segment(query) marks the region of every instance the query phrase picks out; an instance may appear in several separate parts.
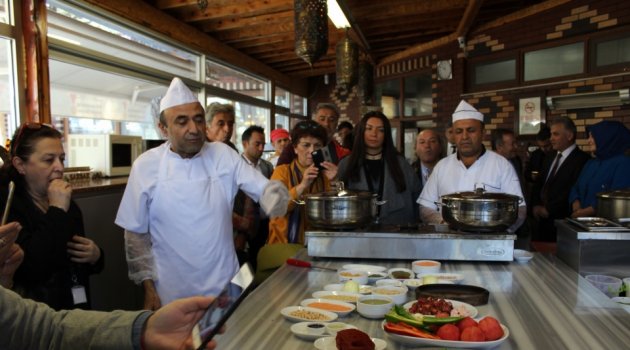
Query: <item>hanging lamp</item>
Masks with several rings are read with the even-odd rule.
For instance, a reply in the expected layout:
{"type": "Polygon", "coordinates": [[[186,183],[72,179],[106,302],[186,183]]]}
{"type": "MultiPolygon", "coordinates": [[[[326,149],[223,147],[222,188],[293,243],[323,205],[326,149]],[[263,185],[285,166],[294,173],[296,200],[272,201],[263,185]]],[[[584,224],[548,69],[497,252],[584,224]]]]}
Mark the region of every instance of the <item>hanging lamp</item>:
{"type": "Polygon", "coordinates": [[[348,32],[346,29],[346,34],[338,43],[336,47],[336,77],[337,85],[348,90],[354,85],[356,84],[358,75],[358,66],[359,48],[358,44],[351,40],[348,36],[348,32]]]}
{"type": "Polygon", "coordinates": [[[295,39],[295,53],[312,67],[313,63],[317,61],[321,56],[325,54],[328,48],[328,29],[327,6],[326,0],[294,0],[294,17],[295,39]]]}

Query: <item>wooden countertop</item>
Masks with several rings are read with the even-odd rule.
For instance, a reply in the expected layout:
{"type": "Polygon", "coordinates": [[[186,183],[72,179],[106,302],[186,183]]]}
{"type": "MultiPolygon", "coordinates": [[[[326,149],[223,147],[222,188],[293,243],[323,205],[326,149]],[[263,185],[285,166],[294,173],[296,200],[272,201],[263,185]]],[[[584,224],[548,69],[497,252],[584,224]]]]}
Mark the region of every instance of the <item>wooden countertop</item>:
{"type": "MultiPolygon", "coordinates": [[[[509,338],[495,349],[620,349],[630,345],[630,314],[619,305],[613,302],[556,257],[548,254],[535,253],[533,259],[527,263],[507,262],[462,262],[442,261],[442,272],[461,273],[465,277],[463,284],[478,285],[490,291],[489,303],[478,307],[479,319],[489,314],[507,326],[510,332],[509,338]]],[[[306,341],[298,338],[290,332],[291,323],[280,314],[282,307],[298,305],[316,291],[322,290],[327,283],[338,283],[336,272],[289,266],[285,264],[247,297],[228,322],[225,334],[216,337],[219,349],[313,349],[313,341],[306,341]]],[[[397,343],[381,329],[381,320],[366,319],[354,312],[339,320],[356,326],[373,337],[381,338],[387,342],[387,349],[409,349],[414,348],[397,343]]],[[[391,267],[409,267],[411,261],[402,260],[320,259],[315,264],[337,269],[348,263],[363,263],[391,267]]],[[[304,249],[297,257],[304,260],[311,260],[304,249]]],[[[412,299],[415,295],[408,293],[408,300],[412,299]]]]}
{"type": "Polygon", "coordinates": [[[74,193],[83,193],[115,189],[119,188],[124,189],[127,183],[128,177],[124,175],[124,177],[101,178],[95,179],[77,179],[70,181],[74,193]]]}

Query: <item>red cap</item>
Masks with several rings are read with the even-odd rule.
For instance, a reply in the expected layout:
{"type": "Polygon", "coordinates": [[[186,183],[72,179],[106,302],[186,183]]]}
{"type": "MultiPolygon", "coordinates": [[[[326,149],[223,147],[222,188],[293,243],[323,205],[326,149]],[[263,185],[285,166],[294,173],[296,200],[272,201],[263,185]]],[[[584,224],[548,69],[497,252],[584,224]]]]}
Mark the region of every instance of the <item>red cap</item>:
{"type": "Polygon", "coordinates": [[[285,138],[289,138],[289,133],[287,130],[283,129],[274,129],[276,130],[272,130],[270,135],[271,139],[271,142],[275,142],[278,139],[285,138]]]}

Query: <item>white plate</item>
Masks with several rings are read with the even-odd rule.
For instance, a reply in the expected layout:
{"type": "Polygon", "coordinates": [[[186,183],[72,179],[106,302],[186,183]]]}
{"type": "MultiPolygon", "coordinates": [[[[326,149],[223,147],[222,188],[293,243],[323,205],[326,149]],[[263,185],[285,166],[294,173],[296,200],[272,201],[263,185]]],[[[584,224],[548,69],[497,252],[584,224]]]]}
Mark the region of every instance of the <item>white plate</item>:
{"type": "Polygon", "coordinates": [[[524,250],[518,249],[514,249],[513,255],[514,253],[514,259],[519,262],[526,262],[532,259],[533,255],[532,253],[524,250]]]}
{"type": "Polygon", "coordinates": [[[282,309],[281,312],[282,315],[289,320],[295,322],[305,321],[316,322],[327,322],[336,320],[339,316],[335,313],[331,312],[314,308],[301,306],[289,306],[282,309]],[[320,314],[323,318],[317,320],[300,317],[292,315],[290,314],[298,310],[302,310],[320,314]]]}
{"type": "MultiPolygon", "coordinates": [[[[454,300],[448,299],[444,299],[452,304],[454,310],[460,306],[462,306],[470,313],[469,317],[474,318],[477,316],[478,312],[477,308],[469,304],[462,302],[454,300]]],[[[411,307],[417,300],[413,300],[403,305],[406,310],[409,310],[411,307]]]]}
{"type": "Polygon", "coordinates": [[[346,311],[339,311],[325,310],[323,309],[321,310],[333,312],[337,314],[341,317],[343,317],[349,314],[356,309],[355,305],[350,303],[334,300],[317,298],[319,299],[307,299],[303,300],[300,304],[301,306],[310,307],[309,304],[318,302],[321,303],[327,303],[342,306],[349,309],[346,311]]]}
{"type": "Polygon", "coordinates": [[[307,325],[308,325],[315,322],[301,322],[293,324],[290,328],[291,332],[297,337],[306,340],[314,340],[320,338],[329,336],[329,335],[325,333],[321,334],[315,334],[308,332],[307,325]]]}
{"type": "Polygon", "coordinates": [[[386,270],[387,270],[387,268],[382,266],[373,265],[359,264],[347,264],[342,267],[345,270],[360,270],[368,272],[368,274],[371,272],[382,272],[386,270]]]}
{"type": "Polygon", "coordinates": [[[421,279],[425,276],[435,276],[438,280],[437,284],[438,283],[442,283],[445,281],[450,281],[450,282],[459,284],[460,282],[464,280],[464,276],[462,274],[452,273],[423,273],[417,275],[417,279],[421,279]]]}
{"type": "Polygon", "coordinates": [[[413,291],[415,289],[423,284],[421,279],[407,279],[403,281],[404,285],[408,287],[408,289],[413,291]]]}
{"type": "MultiPolygon", "coordinates": [[[[505,341],[509,336],[509,331],[507,327],[501,324],[504,334],[500,339],[492,341],[476,342],[457,341],[441,340],[437,340],[415,337],[400,335],[386,332],[384,329],[385,320],[381,326],[388,337],[397,342],[415,347],[422,346],[429,346],[451,348],[481,349],[496,347],[505,341]]],[[[321,340],[326,338],[320,338],[321,340]]]]}
{"type": "Polygon", "coordinates": [[[334,300],[343,301],[355,304],[358,299],[358,298],[362,296],[361,294],[357,293],[338,291],[317,291],[312,294],[313,299],[314,298],[320,298],[327,299],[331,296],[345,297],[349,298],[353,298],[353,300],[347,299],[349,300],[343,300],[339,298],[335,299],[329,299],[330,300],[334,300]]]}
{"type": "MultiPolygon", "coordinates": [[[[343,288],[344,284],[340,283],[336,283],[334,284],[329,284],[325,286],[324,287],[324,291],[343,291],[343,288]]],[[[359,293],[362,294],[370,294],[371,292],[372,287],[368,285],[360,285],[359,288],[359,293]]]]}
{"type": "MultiPolygon", "coordinates": [[[[337,350],[336,342],[335,337],[325,337],[317,339],[314,343],[315,348],[321,350],[337,350]]],[[[387,344],[384,340],[377,338],[371,338],[375,345],[375,350],[382,350],[387,348],[387,344]]]]}

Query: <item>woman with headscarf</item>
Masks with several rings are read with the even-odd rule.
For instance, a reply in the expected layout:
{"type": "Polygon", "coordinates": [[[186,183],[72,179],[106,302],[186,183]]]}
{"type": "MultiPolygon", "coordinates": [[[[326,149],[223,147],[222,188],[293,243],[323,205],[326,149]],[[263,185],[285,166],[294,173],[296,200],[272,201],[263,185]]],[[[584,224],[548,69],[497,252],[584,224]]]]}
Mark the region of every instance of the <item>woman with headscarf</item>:
{"type": "Polygon", "coordinates": [[[303,206],[297,205],[294,201],[306,194],[318,193],[331,190],[330,181],[337,176],[337,166],[329,162],[323,162],[321,171],[315,165],[311,153],[320,149],[328,143],[327,131],[315,121],[309,120],[298,123],[291,131],[291,144],[287,146],[293,149],[292,155],[293,159],[289,164],[278,165],[271,176],[271,180],[279,180],[287,186],[291,200],[289,201],[287,213],[284,217],[270,218],[268,244],[285,243],[304,243],[304,219],[305,215],[303,206]]]}
{"type": "Polygon", "coordinates": [[[391,132],[391,126],[387,117],[382,112],[368,112],[363,117],[356,128],[352,153],[341,161],[339,165],[339,179],[344,182],[347,189],[361,191],[369,191],[376,194],[379,201],[386,201],[378,207],[379,215],[379,222],[385,224],[414,224],[418,222],[419,211],[415,201],[420,194],[420,185],[419,178],[404,157],[400,155],[394,145],[391,132]]]}
{"type": "Polygon", "coordinates": [[[12,180],[16,186],[8,221],[17,221],[23,226],[15,242],[24,250],[24,261],[14,274],[15,290],[25,297],[45,303],[57,310],[64,309],[89,308],[89,274],[100,272],[103,268],[104,260],[103,252],[95,242],[85,236],[82,213],[71,197],[72,189],[71,185],[63,179],[65,153],[63,149],[61,133],[49,125],[38,123],[27,122],[22,124],[12,138],[10,151],[11,161],[4,164],[0,175],[0,203],[3,208],[7,198],[8,183],[12,180]]]}
{"type": "Polygon", "coordinates": [[[588,140],[595,157],[587,162],[581,172],[579,177],[570,194],[569,199],[573,211],[571,216],[574,218],[579,217],[594,216],[596,212],[596,193],[630,187],[630,156],[625,154],[630,148],[630,131],[619,121],[603,121],[586,128],[589,135],[588,140]]]}

